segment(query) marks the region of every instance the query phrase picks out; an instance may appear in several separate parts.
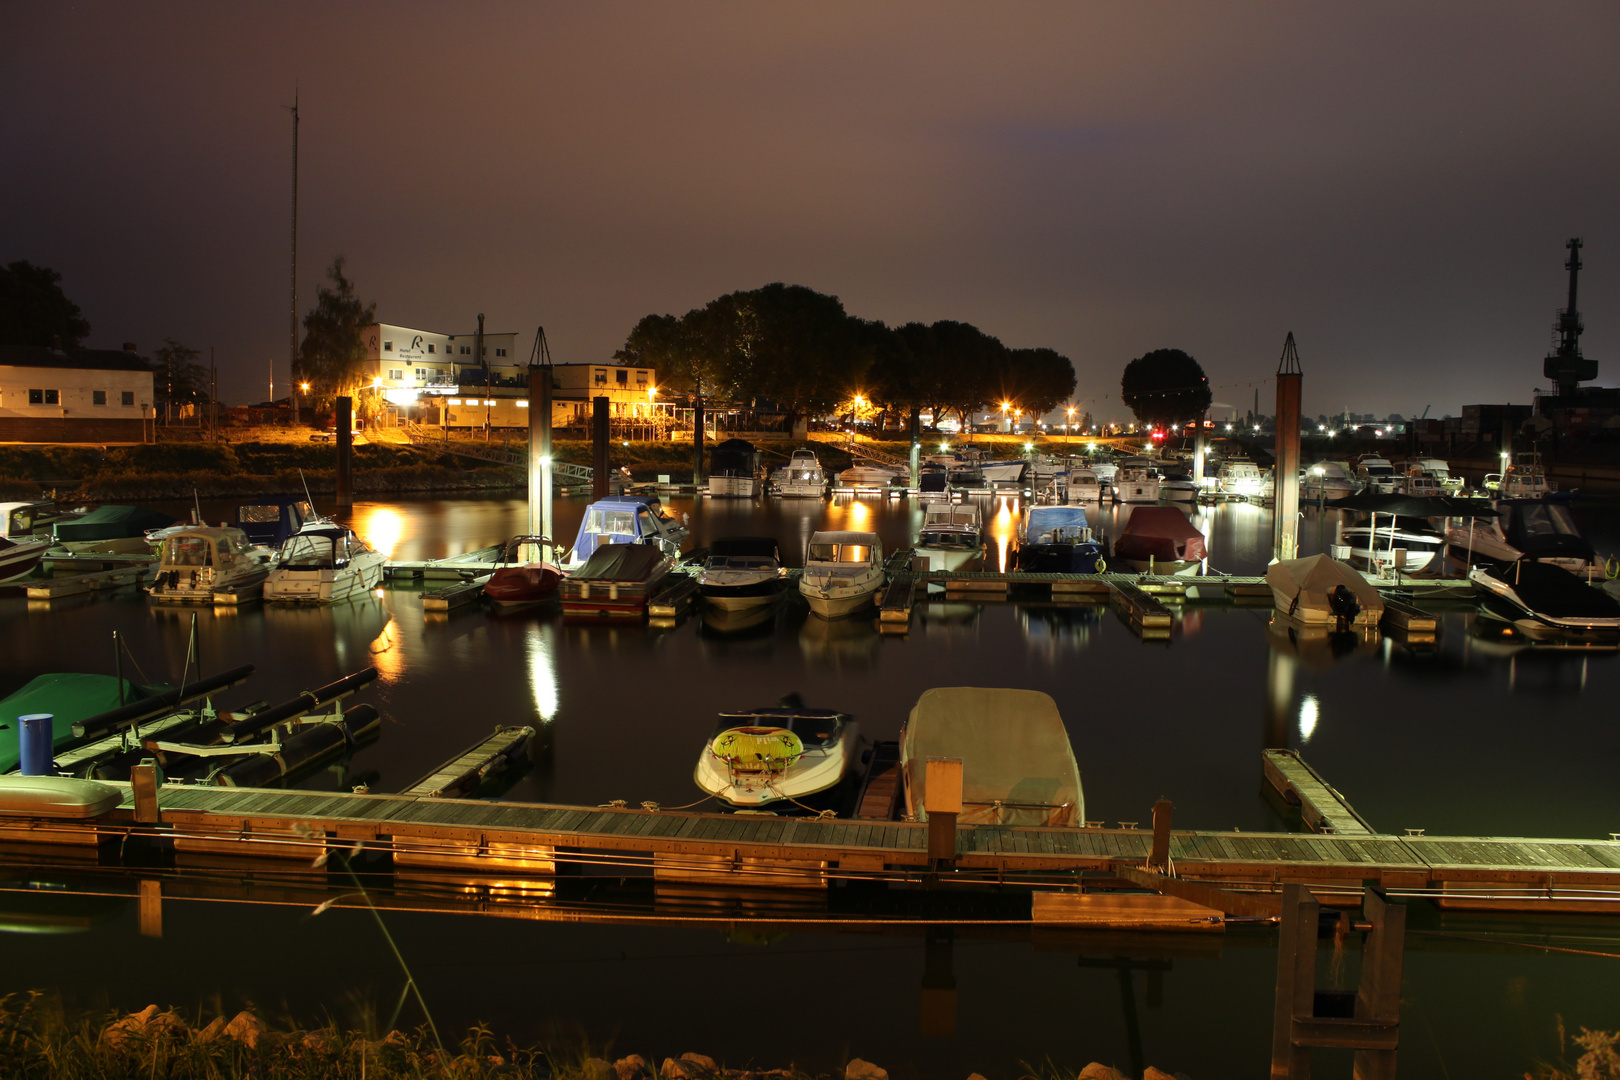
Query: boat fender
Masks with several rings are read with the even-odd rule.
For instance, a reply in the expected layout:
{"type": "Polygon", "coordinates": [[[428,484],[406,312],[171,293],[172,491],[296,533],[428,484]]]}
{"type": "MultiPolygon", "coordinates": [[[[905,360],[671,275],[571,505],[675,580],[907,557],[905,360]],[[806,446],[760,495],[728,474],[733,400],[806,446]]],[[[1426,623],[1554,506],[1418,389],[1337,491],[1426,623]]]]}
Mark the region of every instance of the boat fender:
{"type": "Polygon", "coordinates": [[[1604,570],[1606,579],[1613,580],[1620,577],[1620,557],[1610,556],[1606,561],[1604,570]]]}
{"type": "Polygon", "coordinates": [[[1098,574],[1102,574],[1107,572],[1107,564],[1106,559],[1102,557],[1098,557],[1094,563],[1095,568],[1094,572],[1098,574]]]}

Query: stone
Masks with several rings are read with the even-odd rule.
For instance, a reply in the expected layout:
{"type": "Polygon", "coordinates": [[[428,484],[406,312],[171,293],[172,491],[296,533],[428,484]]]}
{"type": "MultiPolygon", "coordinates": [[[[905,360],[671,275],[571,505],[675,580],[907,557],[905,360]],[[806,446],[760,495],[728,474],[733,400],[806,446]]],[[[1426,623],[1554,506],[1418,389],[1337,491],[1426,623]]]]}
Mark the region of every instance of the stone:
{"type": "Polygon", "coordinates": [[[886,1070],[876,1065],[856,1057],[847,1063],[845,1071],[845,1080],[888,1080],[888,1074],[886,1070]]]}
{"type": "Polygon", "coordinates": [[[1078,1075],[1077,1080],[1130,1080],[1126,1076],[1115,1069],[1097,1062],[1091,1062],[1078,1075]]]}
{"type": "Polygon", "coordinates": [[[693,1052],[682,1053],[680,1060],[694,1064],[711,1073],[716,1072],[718,1068],[714,1058],[693,1052]]]}
{"type": "Polygon", "coordinates": [[[182,1035],[187,1027],[172,1011],[159,1012],[158,1007],[154,1004],[109,1025],[101,1034],[102,1041],[111,1049],[120,1051],[143,1040],[161,1036],[182,1035]]]}
{"type": "Polygon", "coordinates": [[[620,1059],[616,1060],[613,1066],[619,1080],[633,1080],[633,1078],[644,1076],[648,1070],[646,1061],[639,1055],[632,1054],[620,1059]]]}
{"type": "Polygon", "coordinates": [[[682,1055],[680,1059],[665,1058],[659,1074],[664,1080],[702,1080],[717,1074],[717,1068],[713,1059],[703,1055],[689,1052],[682,1055]]]}
{"type": "Polygon", "coordinates": [[[988,1079],[975,1072],[970,1074],[967,1080],[986,1080],[988,1079]]]}
{"type": "Polygon", "coordinates": [[[196,1041],[200,1043],[210,1042],[218,1038],[228,1022],[223,1016],[218,1016],[196,1035],[196,1041]]]}
{"type": "Polygon", "coordinates": [[[1177,1080],[1177,1078],[1171,1074],[1167,1073],[1152,1066],[1148,1066],[1143,1075],[1142,1080],[1177,1080]]]}
{"type": "Polygon", "coordinates": [[[260,1041],[268,1032],[267,1026],[254,1015],[244,1010],[238,1013],[224,1028],[221,1033],[223,1037],[235,1040],[250,1048],[256,1047],[260,1041]]]}
{"type": "Polygon", "coordinates": [[[587,1057],[582,1064],[581,1069],[582,1080],[618,1080],[618,1074],[613,1065],[604,1059],[592,1057],[587,1057]]]}

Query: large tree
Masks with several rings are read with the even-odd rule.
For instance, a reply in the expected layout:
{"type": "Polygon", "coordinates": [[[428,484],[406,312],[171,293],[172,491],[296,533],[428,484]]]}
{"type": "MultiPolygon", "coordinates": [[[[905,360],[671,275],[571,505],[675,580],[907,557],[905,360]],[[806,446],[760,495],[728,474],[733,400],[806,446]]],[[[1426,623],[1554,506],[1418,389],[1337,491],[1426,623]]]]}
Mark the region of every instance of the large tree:
{"type": "Polygon", "coordinates": [[[1194,420],[1202,416],[1213,400],[1205,372],[1193,357],[1180,349],[1157,349],[1131,361],[1124,370],[1121,383],[1123,400],[1143,425],[1174,425],[1194,420]]]}
{"type": "Polygon", "coordinates": [[[353,282],[344,274],[345,258],[339,254],[327,270],[329,282],[320,283],[316,307],[304,317],[305,336],[300,346],[295,381],[312,383],[312,393],[319,401],[350,393],[365,382],[362,362],[366,353],[362,331],[375,322],[376,303],[363,304],[356,295],[353,282]]]}
{"type": "Polygon", "coordinates": [[[1076,385],[1074,368],[1068,359],[1050,348],[1029,348],[1009,351],[1003,366],[1003,384],[1005,399],[1014,402],[1034,417],[1043,415],[1072,398],[1076,385]]]}
{"type": "Polygon", "coordinates": [[[0,344],[69,347],[77,346],[90,332],[90,324],[83,318],[79,307],[67,298],[60,287],[61,275],[53,270],[23,261],[15,261],[0,269],[0,344]]]}
{"type": "Polygon", "coordinates": [[[164,346],[155,351],[153,364],[155,409],[167,418],[172,418],[169,407],[179,408],[185,405],[205,405],[209,400],[208,370],[199,362],[200,352],[170,339],[165,339],[164,346]]]}

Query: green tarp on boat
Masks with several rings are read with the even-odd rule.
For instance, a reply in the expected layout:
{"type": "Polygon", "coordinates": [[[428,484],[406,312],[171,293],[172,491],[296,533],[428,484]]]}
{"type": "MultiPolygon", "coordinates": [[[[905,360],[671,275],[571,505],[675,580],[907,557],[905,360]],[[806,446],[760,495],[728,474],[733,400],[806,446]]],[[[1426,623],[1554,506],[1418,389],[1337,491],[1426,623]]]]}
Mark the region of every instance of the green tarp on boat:
{"type": "Polygon", "coordinates": [[[56,541],[63,543],[76,543],[137,537],[152,529],[168,527],[176,523],[174,516],[147,507],[133,506],[103,506],[75,520],[60,522],[54,526],[53,534],[56,541]]]}
{"type": "MultiPolygon", "coordinates": [[[[59,747],[72,740],[71,727],[74,723],[116,708],[120,705],[118,681],[114,676],[77,673],[52,673],[38,676],[12,695],[0,701],[0,774],[17,770],[20,760],[20,733],[19,716],[41,713],[53,714],[53,744],[59,747]]],[[[124,680],[124,702],[130,702],[161,692],[164,687],[144,687],[124,680]]]]}

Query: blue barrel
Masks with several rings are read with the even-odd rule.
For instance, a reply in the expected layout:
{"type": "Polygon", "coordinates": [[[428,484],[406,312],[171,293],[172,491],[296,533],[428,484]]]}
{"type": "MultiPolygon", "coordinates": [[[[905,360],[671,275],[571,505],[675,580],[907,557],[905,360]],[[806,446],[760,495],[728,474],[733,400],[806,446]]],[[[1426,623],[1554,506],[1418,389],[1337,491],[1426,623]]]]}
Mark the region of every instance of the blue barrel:
{"type": "Polygon", "coordinates": [[[20,729],[20,772],[26,776],[53,775],[54,741],[54,714],[30,714],[18,717],[20,729]]]}

